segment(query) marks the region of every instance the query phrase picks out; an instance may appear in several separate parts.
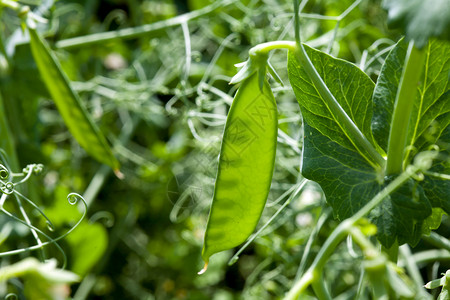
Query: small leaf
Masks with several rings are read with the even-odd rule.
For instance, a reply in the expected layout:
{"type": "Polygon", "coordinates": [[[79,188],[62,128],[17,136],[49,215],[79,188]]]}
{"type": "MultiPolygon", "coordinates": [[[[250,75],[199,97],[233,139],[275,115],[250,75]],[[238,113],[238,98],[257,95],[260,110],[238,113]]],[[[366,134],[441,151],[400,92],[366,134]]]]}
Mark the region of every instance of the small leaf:
{"type": "Polygon", "coordinates": [[[273,171],[277,139],[277,112],[276,103],[267,80],[264,83],[263,92],[259,90],[258,74],[256,73],[244,80],[236,95],[228,115],[223,137],[213,199],[206,231],[202,255],[204,260],[208,262],[210,256],[218,252],[232,248],[244,242],[254,230],[261,216],[270,188],[273,171]]]}
{"type": "Polygon", "coordinates": [[[77,229],[67,236],[66,240],[71,247],[72,251],[71,260],[72,258],[71,269],[72,271],[82,276],[86,275],[91,268],[97,263],[106,251],[108,242],[108,235],[104,227],[98,223],[91,224],[87,222],[82,222],[77,229]]]}
{"type": "Polygon", "coordinates": [[[79,276],[69,271],[56,268],[56,260],[52,259],[42,263],[35,258],[29,257],[11,265],[3,266],[0,270],[0,282],[3,282],[9,279],[20,277],[23,282],[23,288],[26,299],[65,299],[69,296],[67,292],[68,288],[66,284],[76,282],[80,280],[79,276]]]}
{"type": "Polygon", "coordinates": [[[425,285],[425,288],[430,289],[432,289],[443,286],[445,284],[446,278],[445,276],[440,278],[429,282],[425,285]]]}
{"type": "Polygon", "coordinates": [[[92,120],[86,109],[83,105],[75,91],[71,88],[70,83],[66,75],[63,71],[58,61],[46,43],[39,35],[34,28],[29,28],[30,38],[30,42],[32,53],[42,78],[47,88],[72,135],[85,150],[89,154],[100,162],[108,165],[115,170],[119,169],[119,163],[113,154],[105,138],[92,120]]]}

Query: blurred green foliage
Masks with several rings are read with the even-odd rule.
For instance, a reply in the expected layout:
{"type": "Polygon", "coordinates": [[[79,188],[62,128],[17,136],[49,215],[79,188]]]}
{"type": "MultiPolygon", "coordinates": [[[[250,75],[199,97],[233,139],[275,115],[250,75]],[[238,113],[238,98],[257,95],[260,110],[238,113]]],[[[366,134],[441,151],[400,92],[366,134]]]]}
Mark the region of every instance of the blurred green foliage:
{"type": "MultiPolygon", "coordinates": [[[[285,294],[294,279],[309,237],[318,234],[311,251],[315,254],[336,224],[331,217],[324,222],[319,232],[314,228],[326,207],[320,187],[311,183],[243,253],[233,266],[226,266],[233,252],[218,254],[204,276],[195,275],[202,268],[201,246],[216,173],[220,141],[226,114],[236,87],[227,84],[236,71],[234,64],[247,60],[249,48],[261,42],[283,39],[293,40],[292,4],[289,0],[237,1],[179,26],[172,26],[131,39],[117,39],[100,43],[57,49],[59,41],[159,22],[204,8],[214,2],[206,0],[174,1],[134,0],[55,1],[23,1],[42,10],[42,16],[49,21],[38,29],[52,46],[65,71],[97,125],[107,138],[122,166],[123,180],[116,178],[108,167],[102,166],[88,155],[71,136],[40,78],[26,38],[22,38],[19,18],[16,13],[6,8],[1,9],[0,90],[5,112],[13,150],[7,150],[9,166],[18,168],[30,163],[45,164],[45,174],[31,180],[25,191],[45,212],[55,226],[54,236],[66,232],[78,220],[84,208],[71,207],[66,200],[67,193],[76,192],[84,196],[88,205],[87,217],[76,230],[60,243],[68,258],[68,269],[84,277],[81,283],[72,285],[72,295],[77,299],[275,299],[285,294]]],[[[375,79],[389,48],[400,35],[385,28],[386,14],[377,0],[363,1],[339,22],[324,18],[340,16],[354,1],[311,0],[304,6],[301,27],[303,39],[312,46],[354,62],[375,79]]],[[[284,202],[274,201],[300,180],[299,168],[302,130],[299,108],[291,89],[271,82],[279,110],[279,131],[275,171],[268,203],[260,223],[264,224],[284,202]]],[[[360,269],[355,261],[359,256],[343,244],[330,261],[325,279],[333,283],[333,294],[341,294],[341,299],[352,299],[358,282],[360,269]]],[[[4,252],[34,244],[28,231],[17,225],[1,247],[4,252]]],[[[286,53],[277,52],[269,59],[287,85],[286,53]]],[[[45,220],[28,208],[36,226],[45,228],[45,220]]],[[[47,257],[63,258],[53,245],[43,251],[47,257]]],[[[1,264],[11,264],[36,252],[9,257],[1,264]]],[[[12,280],[0,292],[20,290],[20,284],[12,280]]],[[[443,236],[450,233],[447,218],[441,228],[443,236]]],[[[3,226],[9,221],[1,215],[0,222],[3,226]]],[[[424,273],[438,271],[426,266],[424,273]]],[[[418,249],[429,247],[420,243],[418,249]]]]}

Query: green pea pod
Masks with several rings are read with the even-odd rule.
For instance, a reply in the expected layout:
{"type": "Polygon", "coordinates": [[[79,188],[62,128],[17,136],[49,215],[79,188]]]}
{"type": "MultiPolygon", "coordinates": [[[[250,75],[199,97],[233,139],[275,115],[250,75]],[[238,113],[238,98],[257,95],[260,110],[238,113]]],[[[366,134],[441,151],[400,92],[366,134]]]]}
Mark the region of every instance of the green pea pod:
{"type": "Polygon", "coordinates": [[[227,118],[219,159],[219,164],[213,199],[206,230],[202,256],[205,262],[205,268],[199,273],[203,273],[206,269],[210,256],[218,252],[232,248],[244,242],[254,230],[263,211],[270,188],[274,166],[277,138],[277,113],[276,102],[266,79],[261,91],[259,85],[258,74],[256,73],[244,80],[234,99],[227,118]]]}
{"type": "Polygon", "coordinates": [[[30,35],[30,44],[32,53],[42,78],[62,117],[69,130],[73,136],[86,151],[90,155],[100,162],[108,165],[113,168],[116,174],[120,174],[119,169],[119,162],[114,156],[105,138],[93,121],[86,109],[81,102],[77,94],[71,87],[68,79],[61,67],[59,62],[45,41],[39,35],[34,28],[28,28],[30,35]]]}

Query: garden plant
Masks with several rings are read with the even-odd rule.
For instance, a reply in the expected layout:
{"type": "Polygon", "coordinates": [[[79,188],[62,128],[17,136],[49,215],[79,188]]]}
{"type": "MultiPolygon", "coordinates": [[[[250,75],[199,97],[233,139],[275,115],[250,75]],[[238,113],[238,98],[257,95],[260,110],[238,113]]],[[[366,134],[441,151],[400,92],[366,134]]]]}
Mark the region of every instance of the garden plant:
{"type": "Polygon", "coordinates": [[[181,1],[0,1],[2,24],[0,39],[0,237],[0,295],[8,298],[31,299],[96,298],[119,299],[450,299],[450,218],[450,6],[447,0],[335,1],[203,0],[181,1]]]}

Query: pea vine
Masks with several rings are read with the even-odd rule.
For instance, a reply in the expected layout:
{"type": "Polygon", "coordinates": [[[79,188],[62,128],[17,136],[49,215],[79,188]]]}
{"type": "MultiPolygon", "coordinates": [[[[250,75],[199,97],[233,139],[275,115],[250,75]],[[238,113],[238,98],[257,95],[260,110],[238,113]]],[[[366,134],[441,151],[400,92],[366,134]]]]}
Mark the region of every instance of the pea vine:
{"type": "Polygon", "coordinates": [[[376,84],[359,68],[350,63],[309,47],[300,41],[299,2],[294,0],[296,41],[277,41],[260,44],[250,49],[248,59],[230,82],[240,84],[227,118],[220,152],[219,165],[202,254],[206,266],[200,273],[205,272],[211,255],[238,246],[248,238],[256,227],[269,192],[276,148],[276,136],[268,133],[276,131],[277,123],[275,102],[266,78],[268,72],[276,81],[281,81],[276,71],[268,61],[270,50],[287,48],[289,80],[301,109],[303,121],[303,142],[301,172],[304,177],[320,184],[336,218],[342,221],[322,246],[310,267],[293,285],[285,299],[297,299],[311,284],[318,299],[332,299],[322,277],[323,268],[332,253],[345,237],[350,236],[364,253],[364,269],[373,284],[374,299],[412,298],[417,294],[427,297],[419,283],[412,289],[406,284],[408,280],[396,266],[399,246],[405,244],[416,245],[422,237],[438,227],[443,213],[450,214],[449,184],[450,159],[448,146],[450,122],[448,74],[450,70],[450,43],[434,38],[434,34],[407,35],[390,50],[376,84]],[[369,239],[374,234],[384,249],[381,253],[369,239]]]}

